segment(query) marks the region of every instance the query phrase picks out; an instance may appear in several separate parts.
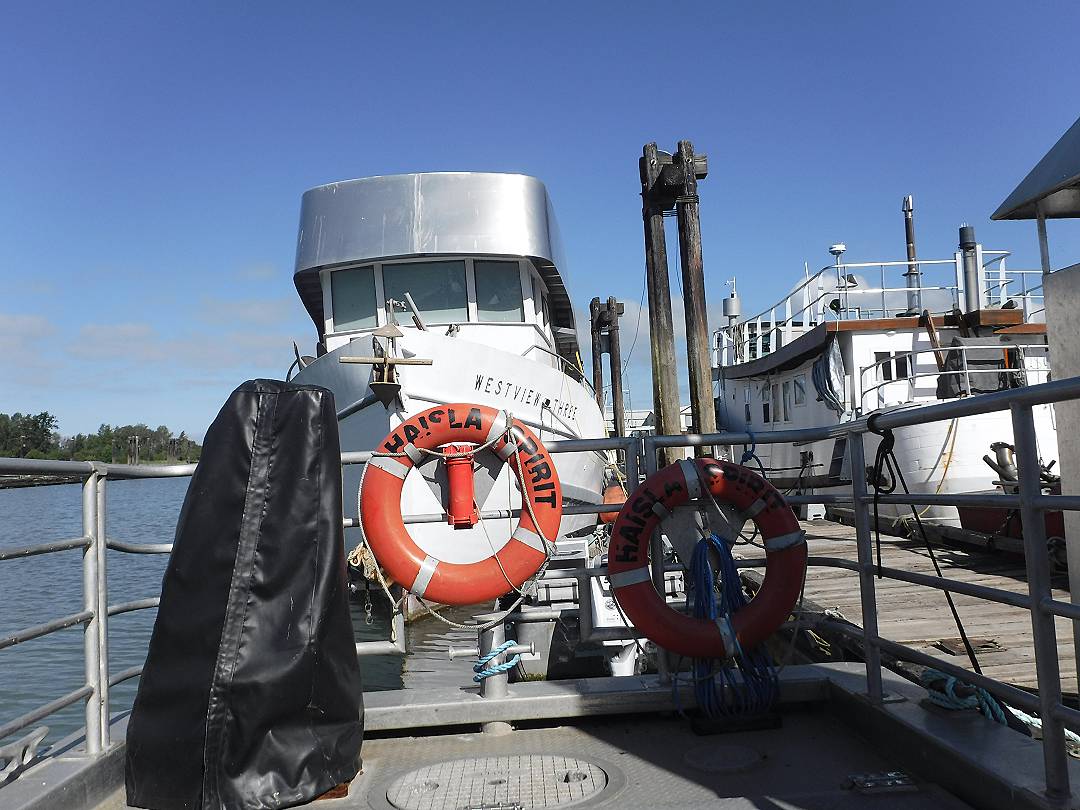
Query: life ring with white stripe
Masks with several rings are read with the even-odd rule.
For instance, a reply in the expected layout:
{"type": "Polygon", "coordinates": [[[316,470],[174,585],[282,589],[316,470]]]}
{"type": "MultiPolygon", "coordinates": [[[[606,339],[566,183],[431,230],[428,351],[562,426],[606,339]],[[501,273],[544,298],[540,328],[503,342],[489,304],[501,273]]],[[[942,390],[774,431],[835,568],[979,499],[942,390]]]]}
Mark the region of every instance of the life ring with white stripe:
{"type": "Polygon", "coordinates": [[[490,600],[521,587],[545,562],[548,547],[557,538],[562,515],[562,492],[556,469],[545,447],[529,428],[516,420],[509,424],[506,412],[480,405],[461,403],[431,408],[406,420],[386,437],[376,455],[366,465],[360,490],[360,518],[364,537],[378,561],[395,581],[417,595],[446,605],[468,605],[490,600]],[[424,460],[425,452],[450,444],[485,445],[511,467],[521,487],[523,503],[519,522],[507,544],[494,555],[474,563],[463,564],[440,561],[420,548],[408,533],[401,515],[401,494],[406,476],[412,468],[424,460]]]}
{"type": "Polygon", "coordinates": [[[670,651],[683,656],[724,659],[731,657],[739,645],[748,650],[772,634],[789,616],[799,596],[805,572],[807,553],[805,537],[793,512],[778,491],[768,481],[746,467],[710,458],[680,461],[656,472],[640,485],[623,506],[613,527],[608,559],[609,579],[616,599],[634,625],[651,640],[670,651]],[[649,560],[650,539],[661,521],[677,507],[701,497],[706,487],[719,504],[727,504],[758,526],[766,551],[766,574],[762,586],[748,604],[729,619],[712,620],[688,616],[669,607],[652,584],[649,560]]]}

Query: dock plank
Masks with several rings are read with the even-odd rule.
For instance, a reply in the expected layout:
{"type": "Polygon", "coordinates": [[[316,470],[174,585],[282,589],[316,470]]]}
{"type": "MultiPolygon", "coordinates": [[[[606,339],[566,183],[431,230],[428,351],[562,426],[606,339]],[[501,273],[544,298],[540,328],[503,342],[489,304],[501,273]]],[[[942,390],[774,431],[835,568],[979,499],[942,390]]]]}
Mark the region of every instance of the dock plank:
{"type": "MultiPolygon", "coordinates": [[[[943,592],[896,580],[876,579],[879,635],[951,663],[970,668],[966,655],[953,655],[933,645],[938,641],[956,639],[959,635],[943,592]]],[[[995,642],[1000,648],[978,652],[979,663],[986,675],[1027,688],[1036,688],[1035,657],[1028,611],[956,593],[952,596],[969,638],[995,642]]],[[[1005,552],[933,542],[934,552],[945,578],[1027,595],[1027,583],[1023,560],[1005,552]]],[[[853,623],[863,624],[857,572],[812,566],[808,571],[804,598],[824,608],[834,610],[853,623]]],[[[837,522],[820,520],[804,522],[810,556],[858,560],[854,527],[837,522]]],[[[881,534],[881,560],[885,567],[934,576],[934,565],[921,541],[881,534]]],[[[1059,663],[1063,687],[1068,693],[1077,691],[1077,667],[1070,620],[1058,618],[1055,622],[1059,663]]],[[[747,559],[760,559],[765,553],[756,546],[742,544],[736,547],[736,554],[747,559]]],[[[1069,601],[1065,577],[1054,576],[1054,598],[1069,601]]]]}

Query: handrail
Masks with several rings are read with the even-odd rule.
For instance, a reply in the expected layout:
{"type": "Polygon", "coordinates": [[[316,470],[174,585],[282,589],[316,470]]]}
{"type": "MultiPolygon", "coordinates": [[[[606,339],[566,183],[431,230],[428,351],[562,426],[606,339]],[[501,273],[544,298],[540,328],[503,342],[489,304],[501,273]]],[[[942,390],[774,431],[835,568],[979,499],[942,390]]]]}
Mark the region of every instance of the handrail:
{"type": "MultiPolygon", "coordinates": [[[[971,374],[994,373],[994,369],[977,369],[972,371],[968,364],[968,353],[972,351],[986,351],[1000,348],[1003,352],[1012,349],[1042,352],[1044,356],[1049,354],[1049,346],[1045,343],[1022,344],[1018,343],[1003,343],[999,346],[943,346],[897,353],[859,368],[859,376],[860,404],[864,411],[873,409],[867,406],[867,397],[889,385],[904,384],[914,385],[916,380],[952,376],[962,377],[966,385],[964,391],[971,392],[971,374]],[[879,379],[872,385],[866,385],[866,376],[868,372],[881,368],[900,358],[906,361],[908,374],[891,379],[879,379]],[[957,351],[962,357],[963,367],[959,369],[947,370],[938,370],[936,360],[937,356],[957,351]],[[934,355],[935,359],[930,371],[916,372],[916,361],[920,355],[934,355]]],[[[1004,368],[996,370],[1001,373],[1012,372],[1025,375],[1045,373],[1049,370],[1022,366],[1015,368],[1004,368]]]]}
{"type": "Polygon", "coordinates": [[[531,344],[521,353],[520,357],[526,357],[532,350],[537,349],[553,357],[562,363],[565,370],[572,371],[571,378],[575,378],[591,392],[595,395],[595,390],[590,380],[588,379],[583,370],[555,351],[547,347],[536,344],[531,344]]]}
{"type": "MultiPolygon", "coordinates": [[[[852,262],[828,265],[801,280],[791,291],[768,307],[714,331],[714,347],[718,354],[717,364],[738,363],[770,354],[799,336],[794,330],[813,327],[830,319],[829,313],[834,312],[836,321],[889,316],[904,304],[889,305],[888,297],[904,293],[916,296],[917,312],[925,308],[935,315],[944,314],[959,305],[964,285],[961,253],[956,253],[952,258],[862,262],[852,262]],[[913,264],[921,268],[955,267],[955,283],[924,284],[920,274],[920,283],[914,287],[886,284],[886,270],[899,269],[906,273],[913,264]],[[880,273],[880,284],[876,286],[848,286],[844,280],[850,271],[864,271],[876,268],[880,273]],[[923,307],[922,294],[944,291],[951,294],[951,306],[943,308],[923,307]],[[833,311],[825,301],[839,296],[839,308],[833,311]],[[812,293],[811,287],[816,283],[817,291],[812,293]]],[[[1004,263],[1010,252],[985,250],[980,247],[975,251],[979,261],[979,299],[983,308],[1004,304],[1006,297],[1022,304],[1025,320],[1042,310],[1033,310],[1032,303],[1042,298],[1035,288],[1028,289],[1028,276],[1042,271],[1007,269],[1004,263]],[[1008,295],[1009,283],[1022,285],[1017,294],[1008,295]]]]}
{"type": "Polygon", "coordinates": [[[93,611],[82,611],[77,613],[67,615],[47,622],[10,633],[0,639],[0,650],[79,624],[85,623],[93,619],[95,615],[93,611]]]}
{"type": "Polygon", "coordinates": [[[32,546],[28,546],[5,549],[0,549],[0,561],[10,559],[23,558],[78,548],[87,548],[93,539],[88,536],[77,538],[48,542],[32,546]]]}

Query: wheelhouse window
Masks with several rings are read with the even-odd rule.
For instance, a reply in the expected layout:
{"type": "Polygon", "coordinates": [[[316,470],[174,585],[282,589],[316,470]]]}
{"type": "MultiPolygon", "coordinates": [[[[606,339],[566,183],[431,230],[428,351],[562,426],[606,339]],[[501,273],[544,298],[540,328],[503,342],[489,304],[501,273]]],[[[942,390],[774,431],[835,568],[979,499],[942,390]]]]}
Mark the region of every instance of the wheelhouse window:
{"type": "Polygon", "coordinates": [[[908,378],[908,356],[904,354],[895,354],[888,352],[874,352],[875,361],[878,365],[878,381],[890,381],[908,378]]]}
{"type": "Polygon", "coordinates": [[[538,325],[543,326],[543,313],[541,296],[542,296],[541,284],[538,278],[534,276],[532,280],[532,293],[535,321],[538,325]]]}
{"type": "Polygon", "coordinates": [[[792,417],[793,403],[793,384],[792,380],[785,380],[783,383],[782,393],[784,417],[785,421],[791,421],[792,417]]]}
{"type": "Polygon", "coordinates": [[[779,422],[786,421],[786,416],[783,410],[783,404],[781,399],[780,388],[780,384],[772,384],[771,388],[771,392],[773,407],[773,422],[779,422]]]}
{"type": "Polygon", "coordinates": [[[793,380],[794,388],[794,406],[801,406],[805,404],[806,398],[806,382],[805,375],[800,374],[795,376],[793,380]]]}
{"type": "Polygon", "coordinates": [[[429,323],[463,323],[468,321],[468,306],[465,267],[465,261],[440,261],[436,262],[415,262],[383,265],[383,279],[385,298],[404,301],[406,291],[410,294],[421,315],[429,323]]]}
{"type": "Polygon", "coordinates": [[[333,271],[330,275],[333,319],[335,331],[345,331],[377,327],[377,307],[374,266],[367,266],[333,271]]]}
{"type": "Polygon", "coordinates": [[[524,310],[519,263],[512,261],[482,261],[478,260],[473,263],[478,320],[483,321],[516,322],[524,322],[524,310]]]}

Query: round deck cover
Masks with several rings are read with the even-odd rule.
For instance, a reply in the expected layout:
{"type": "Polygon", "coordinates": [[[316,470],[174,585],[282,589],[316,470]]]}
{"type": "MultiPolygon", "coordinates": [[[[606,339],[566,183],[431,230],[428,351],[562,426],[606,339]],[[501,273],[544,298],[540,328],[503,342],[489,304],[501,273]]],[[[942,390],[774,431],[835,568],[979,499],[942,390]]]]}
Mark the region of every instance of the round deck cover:
{"type": "Polygon", "coordinates": [[[453,760],[414,770],[396,779],[387,790],[387,798],[391,805],[402,810],[440,810],[444,808],[481,807],[509,807],[540,808],[568,806],[591,798],[606,787],[608,779],[604,770],[595,764],[576,758],[553,755],[518,755],[453,760]]]}

